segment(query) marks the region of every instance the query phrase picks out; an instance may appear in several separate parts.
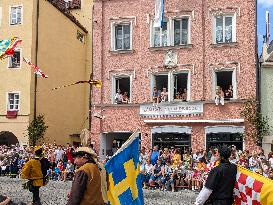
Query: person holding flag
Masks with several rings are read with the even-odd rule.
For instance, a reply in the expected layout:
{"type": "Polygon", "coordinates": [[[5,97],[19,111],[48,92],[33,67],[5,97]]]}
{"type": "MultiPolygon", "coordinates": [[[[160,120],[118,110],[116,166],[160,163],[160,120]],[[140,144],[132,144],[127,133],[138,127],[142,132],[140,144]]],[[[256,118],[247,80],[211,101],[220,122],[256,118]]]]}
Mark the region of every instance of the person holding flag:
{"type": "Polygon", "coordinates": [[[97,162],[96,158],[97,156],[95,152],[91,148],[87,147],[79,147],[74,154],[76,160],[74,161],[78,168],[75,174],[70,194],[69,195],[69,199],[67,205],[104,205],[105,203],[102,191],[101,176],[100,170],[101,170],[100,166],[97,162]]]}
{"type": "Polygon", "coordinates": [[[237,170],[237,166],[229,162],[229,158],[231,155],[231,149],[225,146],[219,148],[220,160],[220,164],[211,170],[205,183],[205,185],[197,197],[194,204],[197,205],[232,205],[234,201],[233,192],[235,186],[237,170]]]}

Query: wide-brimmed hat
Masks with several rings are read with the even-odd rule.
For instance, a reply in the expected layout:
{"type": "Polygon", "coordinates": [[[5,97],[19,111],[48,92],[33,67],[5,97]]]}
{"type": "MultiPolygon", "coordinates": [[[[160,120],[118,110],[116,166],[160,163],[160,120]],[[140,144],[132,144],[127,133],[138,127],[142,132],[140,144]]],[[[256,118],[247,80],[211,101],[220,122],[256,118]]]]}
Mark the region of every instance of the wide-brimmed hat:
{"type": "Polygon", "coordinates": [[[83,154],[87,154],[94,158],[97,158],[97,155],[94,151],[94,150],[88,147],[80,147],[78,148],[77,148],[75,153],[73,154],[75,157],[78,156],[82,156],[83,154]]]}

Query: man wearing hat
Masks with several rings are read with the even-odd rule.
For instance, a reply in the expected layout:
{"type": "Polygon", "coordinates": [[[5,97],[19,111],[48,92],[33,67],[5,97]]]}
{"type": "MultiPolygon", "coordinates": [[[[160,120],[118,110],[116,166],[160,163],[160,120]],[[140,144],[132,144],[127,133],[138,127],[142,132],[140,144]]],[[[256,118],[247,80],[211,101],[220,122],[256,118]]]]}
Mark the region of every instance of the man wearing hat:
{"type": "Polygon", "coordinates": [[[210,172],[207,180],[204,187],[199,194],[195,201],[195,205],[232,205],[234,200],[233,197],[233,190],[235,185],[236,179],[237,170],[237,166],[229,162],[229,158],[231,155],[231,149],[225,146],[219,148],[220,159],[220,163],[218,167],[213,168],[210,172]]]}
{"type": "Polygon", "coordinates": [[[75,158],[74,162],[78,168],[75,174],[74,180],[72,186],[67,205],[104,205],[104,201],[102,193],[100,166],[96,161],[97,156],[91,148],[87,147],[79,147],[74,154],[75,158]]]}
{"type": "Polygon", "coordinates": [[[24,166],[21,174],[21,178],[29,180],[28,184],[29,192],[30,190],[33,194],[33,205],[41,205],[39,194],[39,189],[40,187],[45,185],[46,183],[46,179],[47,171],[49,168],[49,163],[47,159],[43,157],[43,148],[40,146],[38,146],[34,149],[35,157],[27,162],[24,166]]]}

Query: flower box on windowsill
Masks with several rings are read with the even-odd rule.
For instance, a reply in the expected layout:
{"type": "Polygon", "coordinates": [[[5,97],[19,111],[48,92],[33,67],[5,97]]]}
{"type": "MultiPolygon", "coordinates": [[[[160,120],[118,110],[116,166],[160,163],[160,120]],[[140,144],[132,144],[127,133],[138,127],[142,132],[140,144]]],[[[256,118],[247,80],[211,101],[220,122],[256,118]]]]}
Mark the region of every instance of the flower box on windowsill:
{"type": "Polygon", "coordinates": [[[10,119],[14,119],[17,118],[17,112],[19,111],[16,110],[14,111],[7,111],[7,113],[6,118],[10,119]]]}

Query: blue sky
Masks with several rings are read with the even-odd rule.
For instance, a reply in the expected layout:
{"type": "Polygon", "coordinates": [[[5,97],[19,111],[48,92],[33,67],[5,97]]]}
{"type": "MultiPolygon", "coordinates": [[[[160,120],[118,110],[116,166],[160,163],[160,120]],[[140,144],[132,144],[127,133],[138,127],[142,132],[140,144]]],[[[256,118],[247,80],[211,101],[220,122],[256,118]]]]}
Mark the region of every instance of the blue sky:
{"type": "Polygon", "coordinates": [[[259,45],[259,55],[261,52],[263,39],[263,35],[265,35],[266,26],[265,23],[265,14],[267,10],[270,12],[270,24],[271,22],[270,28],[271,38],[269,39],[273,40],[273,0],[258,0],[258,13],[257,26],[258,32],[257,30],[259,45]]]}

